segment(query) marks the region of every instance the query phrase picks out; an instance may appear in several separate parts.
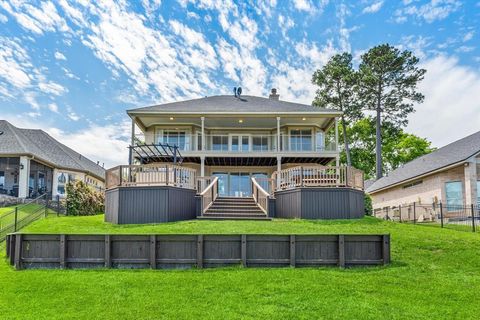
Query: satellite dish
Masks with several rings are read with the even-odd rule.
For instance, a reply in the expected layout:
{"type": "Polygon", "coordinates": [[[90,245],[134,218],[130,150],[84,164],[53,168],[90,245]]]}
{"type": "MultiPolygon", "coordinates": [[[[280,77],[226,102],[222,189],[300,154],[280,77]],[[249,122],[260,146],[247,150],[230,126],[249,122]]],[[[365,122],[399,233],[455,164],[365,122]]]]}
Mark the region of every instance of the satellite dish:
{"type": "Polygon", "coordinates": [[[236,92],[238,93],[235,95],[240,96],[242,92],[242,88],[240,87],[238,87],[236,92]]]}

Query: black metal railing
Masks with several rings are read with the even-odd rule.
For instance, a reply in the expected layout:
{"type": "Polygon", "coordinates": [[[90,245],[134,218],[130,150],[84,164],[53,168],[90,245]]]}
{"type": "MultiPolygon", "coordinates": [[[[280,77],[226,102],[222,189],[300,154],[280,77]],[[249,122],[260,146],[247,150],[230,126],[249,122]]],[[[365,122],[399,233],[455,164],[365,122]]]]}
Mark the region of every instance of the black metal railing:
{"type": "Polygon", "coordinates": [[[9,211],[0,215],[0,242],[4,241],[7,234],[18,231],[35,221],[46,216],[49,213],[53,213],[67,215],[66,204],[58,195],[53,201],[50,194],[44,194],[34,199],[30,199],[22,204],[16,206],[9,211]]]}
{"type": "Polygon", "coordinates": [[[438,224],[442,228],[446,227],[454,229],[471,231],[475,232],[480,230],[480,205],[476,204],[464,205],[448,204],[438,203],[426,204],[415,202],[414,203],[400,204],[397,206],[389,206],[378,209],[374,209],[373,214],[375,217],[397,222],[424,223],[438,224]]]}

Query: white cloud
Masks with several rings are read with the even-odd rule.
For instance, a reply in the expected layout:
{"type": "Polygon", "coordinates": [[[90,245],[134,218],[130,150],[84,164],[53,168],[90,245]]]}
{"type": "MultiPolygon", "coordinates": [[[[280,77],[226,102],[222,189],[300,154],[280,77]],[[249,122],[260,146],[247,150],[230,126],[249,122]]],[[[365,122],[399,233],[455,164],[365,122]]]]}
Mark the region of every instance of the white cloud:
{"type": "Polygon", "coordinates": [[[293,20],[289,17],[288,16],[286,17],[280,14],[279,13],[278,20],[278,25],[280,26],[282,33],[283,36],[286,37],[287,31],[295,26],[295,24],[293,20]]]}
{"type": "Polygon", "coordinates": [[[313,9],[312,4],[309,0],[294,0],[293,2],[296,9],[300,11],[304,11],[309,12],[313,9]]]}
{"type": "Polygon", "coordinates": [[[58,113],[58,108],[57,104],[53,103],[49,103],[51,104],[48,104],[48,109],[53,112],[58,113]]]}
{"type": "Polygon", "coordinates": [[[462,40],[464,41],[462,42],[466,42],[472,39],[475,33],[476,32],[472,30],[468,32],[464,35],[462,40]]]}
{"type": "Polygon", "coordinates": [[[39,89],[45,93],[50,94],[57,95],[57,96],[61,95],[66,92],[68,92],[68,89],[57,83],[50,81],[46,82],[40,82],[38,85],[39,89]]]}
{"type": "Polygon", "coordinates": [[[431,23],[436,20],[440,20],[444,19],[454,12],[458,10],[462,5],[461,1],[457,0],[430,0],[430,2],[419,6],[415,5],[411,5],[410,6],[411,2],[407,2],[405,8],[400,9],[395,12],[396,19],[395,20],[400,23],[405,22],[408,18],[408,16],[413,16],[419,19],[424,19],[427,23],[431,23]]]}
{"type": "Polygon", "coordinates": [[[0,15],[0,23],[4,23],[8,22],[8,19],[5,15],[1,14],[0,15]]]}
{"type": "Polygon", "coordinates": [[[375,2],[370,5],[366,7],[361,11],[364,13],[375,13],[379,11],[382,8],[384,1],[383,0],[375,2]]]}
{"type": "Polygon", "coordinates": [[[49,1],[44,1],[38,7],[22,1],[16,1],[13,7],[7,2],[0,3],[0,6],[7,12],[14,17],[19,24],[24,28],[36,34],[42,34],[46,31],[51,31],[49,32],[58,31],[65,32],[70,30],[64,19],[59,15],[55,5],[49,1]]]}
{"type": "Polygon", "coordinates": [[[65,56],[61,53],[57,51],[54,53],[54,57],[58,60],[67,60],[65,56]]]}
{"type": "Polygon", "coordinates": [[[440,55],[425,61],[422,66],[427,72],[419,87],[420,91],[425,95],[424,103],[416,107],[416,112],[409,117],[408,130],[418,135],[430,139],[437,148],[466,136],[479,130],[480,126],[480,103],[478,99],[478,92],[480,92],[480,71],[460,64],[457,58],[440,55]]]}

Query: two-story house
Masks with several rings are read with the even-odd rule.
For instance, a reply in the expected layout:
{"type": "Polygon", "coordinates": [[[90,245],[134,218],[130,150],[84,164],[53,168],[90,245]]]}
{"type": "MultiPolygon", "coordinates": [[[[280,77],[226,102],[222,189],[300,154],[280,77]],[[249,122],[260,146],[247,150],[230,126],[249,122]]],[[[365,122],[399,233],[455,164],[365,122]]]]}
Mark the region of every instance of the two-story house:
{"type": "MultiPolygon", "coordinates": [[[[127,112],[132,120],[132,131],[130,153],[130,164],[149,166],[181,162],[182,176],[190,174],[195,176],[195,186],[200,195],[215,179],[216,197],[225,198],[251,198],[257,185],[271,197],[277,191],[290,189],[294,180],[301,174],[300,170],[304,167],[302,186],[320,184],[325,187],[345,184],[346,174],[341,173],[339,163],[338,136],[338,120],[342,112],[302,104],[282,101],[274,88],[268,98],[253,96],[223,95],[170,103],[129,110],[127,112]],[[166,146],[176,146],[174,155],[171,150],[165,150],[166,146]],[[338,172],[331,174],[331,168],[338,168],[338,172]],[[184,173],[188,167],[190,173],[184,173]]],[[[147,177],[144,169],[142,173],[128,174],[130,178],[135,175],[134,184],[152,185],[153,176],[147,177]]],[[[163,171],[163,178],[171,181],[173,177],[163,171]]],[[[218,213],[225,213],[226,206],[219,208],[218,213]]]]}

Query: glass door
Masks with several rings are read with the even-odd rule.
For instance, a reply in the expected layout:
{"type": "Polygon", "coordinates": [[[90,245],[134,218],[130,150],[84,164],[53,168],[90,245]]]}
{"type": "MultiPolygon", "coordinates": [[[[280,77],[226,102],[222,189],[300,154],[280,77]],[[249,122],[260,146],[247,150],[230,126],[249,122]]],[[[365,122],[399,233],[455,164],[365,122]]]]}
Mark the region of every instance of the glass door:
{"type": "Polygon", "coordinates": [[[246,197],[251,196],[252,190],[251,191],[250,174],[248,173],[230,173],[230,196],[239,197],[246,197]]]}
{"type": "Polygon", "coordinates": [[[249,135],[234,134],[230,136],[230,151],[249,151],[250,149],[250,139],[249,135]]]}
{"type": "Polygon", "coordinates": [[[228,173],[213,173],[214,178],[215,177],[218,177],[218,192],[219,196],[228,196],[229,194],[229,188],[228,177],[229,177],[228,173]]]}

